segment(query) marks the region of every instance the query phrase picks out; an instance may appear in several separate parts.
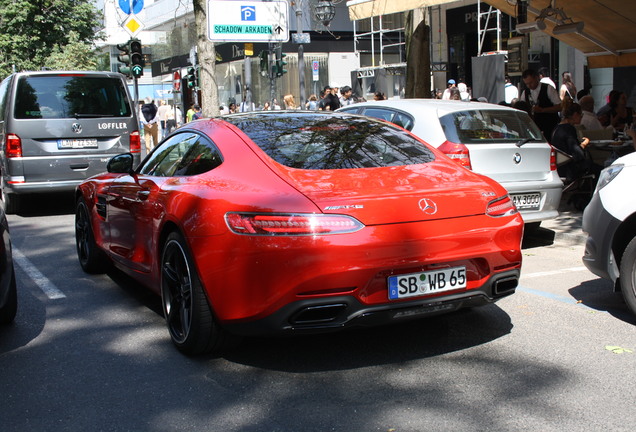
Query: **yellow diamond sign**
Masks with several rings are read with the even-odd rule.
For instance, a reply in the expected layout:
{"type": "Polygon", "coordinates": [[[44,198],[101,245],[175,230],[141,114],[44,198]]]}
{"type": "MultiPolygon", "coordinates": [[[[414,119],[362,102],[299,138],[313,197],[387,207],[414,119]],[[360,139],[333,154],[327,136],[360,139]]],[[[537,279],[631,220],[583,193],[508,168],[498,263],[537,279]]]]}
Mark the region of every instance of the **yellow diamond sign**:
{"type": "Polygon", "coordinates": [[[134,38],[144,27],[143,23],[132,14],[127,18],[122,25],[123,29],[127,31],[134,38]]]}

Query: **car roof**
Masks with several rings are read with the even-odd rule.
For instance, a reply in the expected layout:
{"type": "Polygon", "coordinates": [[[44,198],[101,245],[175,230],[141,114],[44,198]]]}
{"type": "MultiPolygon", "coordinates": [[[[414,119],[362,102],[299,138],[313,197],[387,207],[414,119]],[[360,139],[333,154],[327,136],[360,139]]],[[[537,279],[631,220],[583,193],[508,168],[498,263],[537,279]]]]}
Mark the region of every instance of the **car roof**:
{"type": "Polygon", "coordinates": [[[481,110],[485,109],[492,110],[516,110],[513,108],[496,104],[481,102],[468,102],[452,100],[428,99],[390,99],[392,100],[373,101],[369,101],[347,106],[346,108],[350,109],[355,107],[374,106],[381,106],[408,111],[415,111],[433,114],[437,116],[455,112],[470,110],[481,110]]]}

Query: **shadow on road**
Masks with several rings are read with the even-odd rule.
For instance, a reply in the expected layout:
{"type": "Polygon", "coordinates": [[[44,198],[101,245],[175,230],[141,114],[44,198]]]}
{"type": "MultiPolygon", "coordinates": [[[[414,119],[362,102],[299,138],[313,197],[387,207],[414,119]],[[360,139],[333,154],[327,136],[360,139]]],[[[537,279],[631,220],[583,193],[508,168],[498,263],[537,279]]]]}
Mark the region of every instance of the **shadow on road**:
{"type": "Polygon", "coordinates": [[[636,315],[632,314],[625,303],[620,292],[613,292],[612,282],[604,279],[599,278],[583,282],[579,285],[570,289],[569,292],[572,296],[587,307],[600,311],[606,312],[615,317],[627,323],[636,325],[636,315]]]}
{"type": "Polygon", "coordinates": [[[20,197],[20,208],[17,214],[23,217],[35,217],[72,214],[75,212],[74,192],[65,192],[63,193],[57,192],[55,193],[48,193],[24,195],[20,197]]]}

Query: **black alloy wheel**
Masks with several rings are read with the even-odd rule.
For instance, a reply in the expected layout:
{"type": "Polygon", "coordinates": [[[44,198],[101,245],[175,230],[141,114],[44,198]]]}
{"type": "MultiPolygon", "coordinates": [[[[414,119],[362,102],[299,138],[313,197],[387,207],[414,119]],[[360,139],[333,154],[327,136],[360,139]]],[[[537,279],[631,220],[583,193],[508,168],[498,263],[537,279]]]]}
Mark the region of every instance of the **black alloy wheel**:
{"type": "Polygon", "coordinates": [[[168,237],[164,246],[161,258],[161,289],[163,309],[171,339],[177,348],[182,352],[189,355],[193,355],[222,350],[226,345],[226,341],[229,337],[216,321],[204,292],[186,243],[182,235],[173,231],[168,237]]]}
{"type": "Polygon", "coordinates": [[[110,264],[110,260],[102,250],[96,244],[90,220],[88,208],[83,199],[79,198],[76,205],[75,230],[76,244],[76,248],[80,264],[83,270],[88,273],[95,274],[103,273],[108,270],[110,264]]]}

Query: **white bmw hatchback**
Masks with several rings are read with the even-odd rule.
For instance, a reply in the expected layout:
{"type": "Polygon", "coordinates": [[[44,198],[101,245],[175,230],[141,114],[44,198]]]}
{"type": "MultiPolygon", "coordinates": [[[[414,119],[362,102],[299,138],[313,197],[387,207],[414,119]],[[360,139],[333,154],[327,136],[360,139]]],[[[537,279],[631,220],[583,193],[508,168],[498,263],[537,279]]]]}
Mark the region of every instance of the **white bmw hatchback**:
{"type": "Polygon", "coordinates": [[[382,119],[400,125],[443,152],[462,166],[494,179],[507,189],[524,219],[525,223],[535,227],[543,221],[557,217],[563,185],[557,172],[555,152],[526,112],[503,106],[478,102],[467,102],[425,99],[400,99],[359,103],[347,106],[338,110],[382,119]]]}

